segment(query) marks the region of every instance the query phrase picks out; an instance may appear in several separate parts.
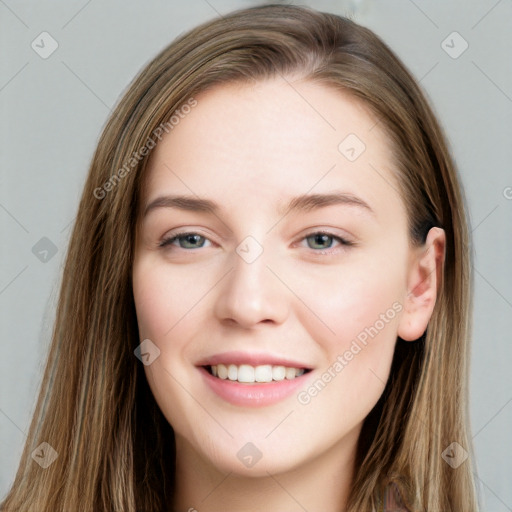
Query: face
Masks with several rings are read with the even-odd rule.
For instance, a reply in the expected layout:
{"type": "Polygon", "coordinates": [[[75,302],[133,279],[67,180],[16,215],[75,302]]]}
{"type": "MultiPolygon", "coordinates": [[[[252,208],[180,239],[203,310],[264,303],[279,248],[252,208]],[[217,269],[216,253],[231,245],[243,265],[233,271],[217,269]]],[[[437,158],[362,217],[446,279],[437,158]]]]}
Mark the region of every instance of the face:
{"type": "Polygon", "coordinates": [[[133,269],[133,290],[141,342],[148,339],[159,357],[143,367],[155,399],[176,433],[178,456],[185,453],[224,472],[257,475],[291,470],[326,455],[333,456],[354,448],[363,422],[382,394],[389,372],[397,336],[415,324],[407,300],[417,254],[409,242],[406,211],[393,174],[392,148],[373,117],[356,100],[334,89],[304,81],[290,85],[281,79],[252,85],[222,85],[196,96],[197,104],[152,151],[143,202],[149,208],[139,224],[133,269]],[[304,195],[318,195],[312,199],[293,200],[304,195]],[[179,200],[170,196],[187,196],[188,200],[179,200]]]}

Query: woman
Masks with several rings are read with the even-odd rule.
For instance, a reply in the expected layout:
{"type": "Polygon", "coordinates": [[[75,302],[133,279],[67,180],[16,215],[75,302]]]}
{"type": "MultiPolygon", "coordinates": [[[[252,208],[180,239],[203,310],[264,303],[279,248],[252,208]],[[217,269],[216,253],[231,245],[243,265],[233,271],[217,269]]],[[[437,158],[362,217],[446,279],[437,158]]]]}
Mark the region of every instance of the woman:
{"type": "Polygon", "coordinates": [[[384,43],[370,31],[344,18],[302,7],[270,5],[238,11],[202,25],[177,39],[144,68],[116,107],[101,136],[85,186],[67,257],[54,332],[40,395],[16,479],[1,510],[246,511],[252,510],[409,511],[478,510],[473,481],[467,390],[471,297],[467,224],[461,186],[439,124],[413,77],[384,43]]]}

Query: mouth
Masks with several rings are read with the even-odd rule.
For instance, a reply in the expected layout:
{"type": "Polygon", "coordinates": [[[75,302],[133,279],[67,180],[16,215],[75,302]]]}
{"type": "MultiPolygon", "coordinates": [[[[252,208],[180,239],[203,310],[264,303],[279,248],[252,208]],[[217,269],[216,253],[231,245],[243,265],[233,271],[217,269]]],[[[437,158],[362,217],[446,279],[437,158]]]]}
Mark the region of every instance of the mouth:
{"type": "Polygon", "coordinates": [[[288,380],[293,380],[312,371],[308,368],[290,367],[282,365],[270,365],[270,364],[254,366],[247,364],[236,365],[234,364],[224,364],[220,363],[215,365],[203,365],[202,367],[212,376],[221,380],[227,380],[244,384],[257,384],[277,382],[288,380]]]}

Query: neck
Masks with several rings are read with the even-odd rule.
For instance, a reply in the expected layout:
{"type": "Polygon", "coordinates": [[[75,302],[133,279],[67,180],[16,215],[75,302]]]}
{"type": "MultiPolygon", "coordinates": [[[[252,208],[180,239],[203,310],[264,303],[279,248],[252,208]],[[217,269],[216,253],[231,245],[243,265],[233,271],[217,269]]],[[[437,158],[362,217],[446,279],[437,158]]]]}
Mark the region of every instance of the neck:
{"type": "Polygon", "coordinates": [[[300,466],[291,468],[285,472],[275,473],[269,470],[262,476],[247,476],[230,471],[222,472],[203,457],[183,438],[176,434],[176,490],[173,505],[174,512],[219,512],[250,512],[256,509],[273,510],[285,510],[289,512],[304,512],[304,510],[326,510],[338,512],[345,511],[353,476],[359,429],[346,436],[336,445],[329,448],[300,466]]]}

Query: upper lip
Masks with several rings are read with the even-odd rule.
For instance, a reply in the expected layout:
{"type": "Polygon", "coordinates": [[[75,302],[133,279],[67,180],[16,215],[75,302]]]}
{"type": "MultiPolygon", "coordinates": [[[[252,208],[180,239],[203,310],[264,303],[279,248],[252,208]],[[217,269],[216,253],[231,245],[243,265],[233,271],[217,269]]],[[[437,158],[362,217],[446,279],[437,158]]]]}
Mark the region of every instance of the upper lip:
{"type": "Polygon", "coordinates": [[[197,366],[214,366],[220,364],[228,365],[233,364],[238,366],[243,364],[247,364],[253,366],[267,365],[291,367],[301,369],[310,369],[312,368],[299,361],[289,359],[285,357],[262,353],[250,353],[239,351],[232,351],[217,354],[204,358],[197,363],[197,366]]]}

